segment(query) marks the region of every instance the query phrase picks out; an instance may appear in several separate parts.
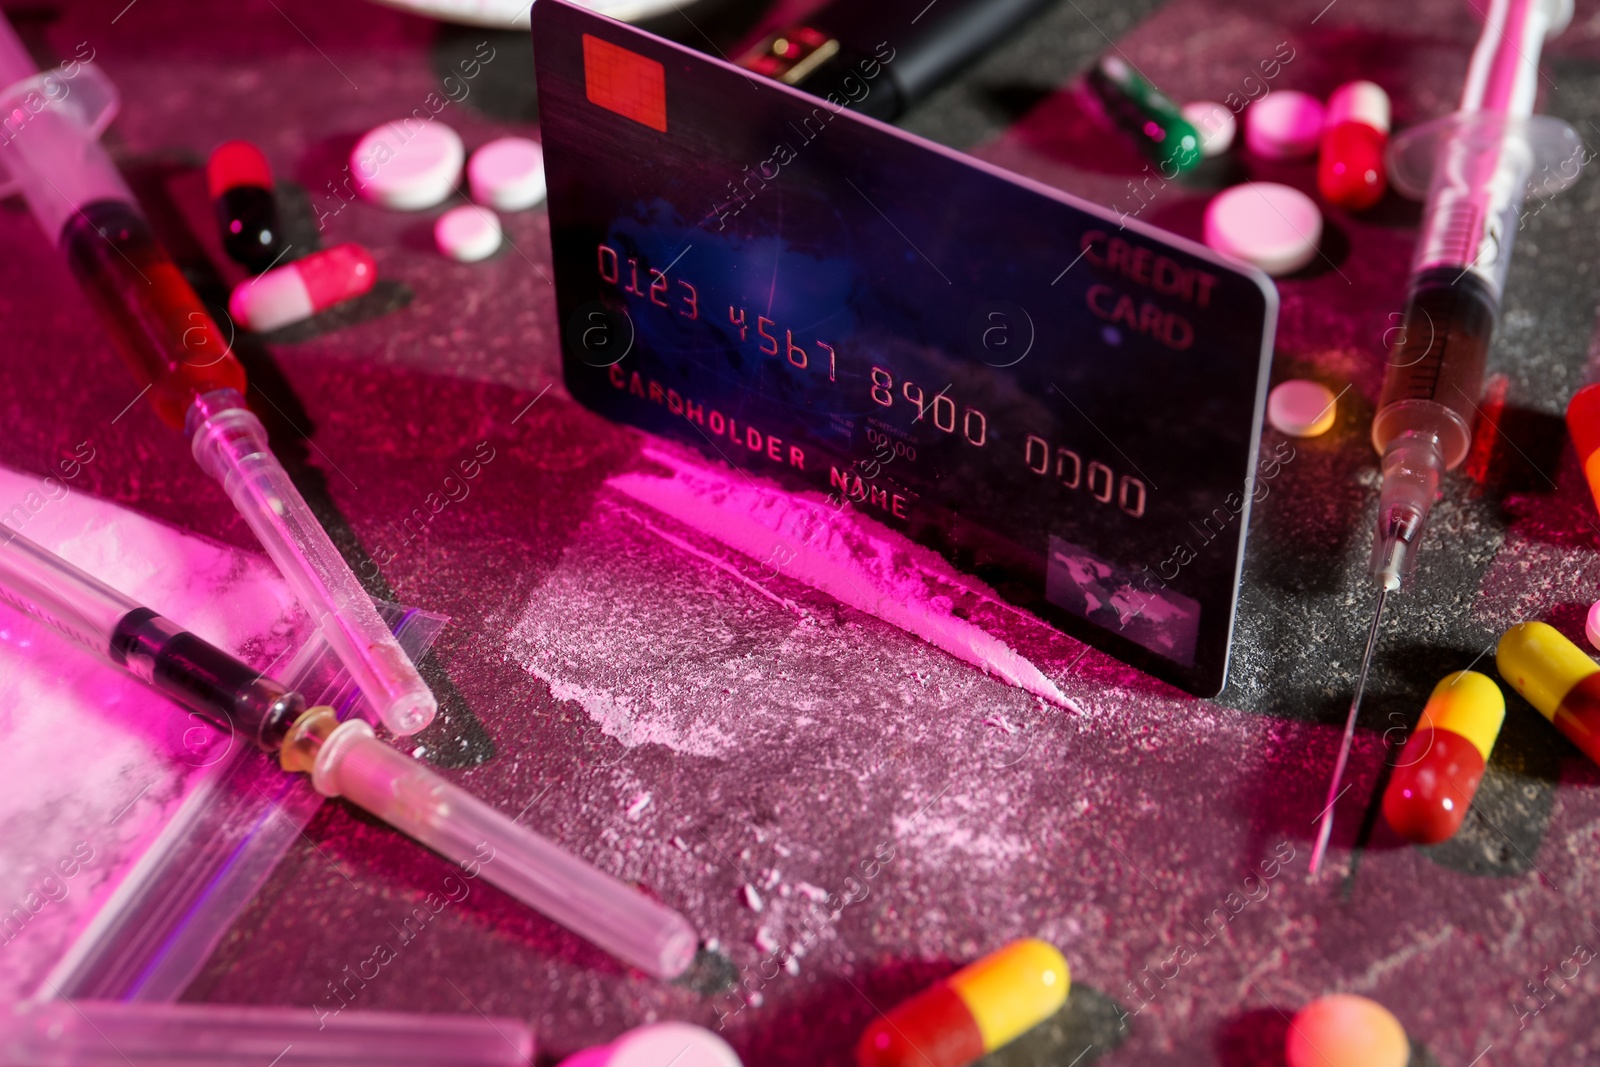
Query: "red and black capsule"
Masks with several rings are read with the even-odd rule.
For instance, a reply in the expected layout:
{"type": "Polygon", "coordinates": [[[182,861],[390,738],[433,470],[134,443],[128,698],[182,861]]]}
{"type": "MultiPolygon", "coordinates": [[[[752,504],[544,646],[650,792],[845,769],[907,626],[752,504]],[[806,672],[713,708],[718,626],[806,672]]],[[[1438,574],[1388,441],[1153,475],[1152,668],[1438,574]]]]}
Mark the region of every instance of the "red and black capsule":
{"type": "Polygon", "coordinates": [[[259,149],[248,141],[231,141],[217,147],[206,166],[209,192],[220,228],[222,244],[228,255],[255,274],[270,268],[282,254],[282,234],[269,165],[259,149]]]}

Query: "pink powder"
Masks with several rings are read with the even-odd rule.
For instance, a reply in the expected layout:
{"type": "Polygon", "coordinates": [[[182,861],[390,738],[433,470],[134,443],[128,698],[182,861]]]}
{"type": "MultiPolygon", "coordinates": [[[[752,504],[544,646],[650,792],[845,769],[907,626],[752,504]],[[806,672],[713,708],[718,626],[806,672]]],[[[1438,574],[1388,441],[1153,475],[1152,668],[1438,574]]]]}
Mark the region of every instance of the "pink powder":
{"type": "Polygon", "coordinates": [[[672,470],[669,477],[632,473],[609,478],[607,485],[756,560],[758,579],[781,575],[805,583],[849,605],[891,623],[1007,683],[1074,711],[1079,709],[1027,659],[993,636],[952,613],[955,596],[998,602],[998,597],[982,583],[954,571],[941,557],[848,507],[837,511],[818,493],[792,494],[739,473],[729,475],[687,461],[657,447],[645,447],[644,456],[672,470]]]}
{"type": "MultiPolygon", "coordinates": [[[[196,787],[215,771],[231,743],[122,671],[10,607],[0,603],[0,847],[0,999],[15,1000],[36,992],[50,994],[40,983],[114,891],[122,878],[196,787]]],[[[0,468],[0,513],[7,525],[214,643],[264,667],[297,645],[304,621],[282,579],[266,560],[198,538],[70,489],[68,485],[0,468]]]]}

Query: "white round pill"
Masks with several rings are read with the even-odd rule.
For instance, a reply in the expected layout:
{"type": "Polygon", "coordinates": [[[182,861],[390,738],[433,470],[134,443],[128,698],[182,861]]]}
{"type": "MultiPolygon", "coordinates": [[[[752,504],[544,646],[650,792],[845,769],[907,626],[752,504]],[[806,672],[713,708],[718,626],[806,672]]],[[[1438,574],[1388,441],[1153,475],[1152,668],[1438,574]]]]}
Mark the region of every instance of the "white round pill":
{"type": "Polygon", "coordinates": [[[1250,105],[1245,114],[1245,138],[1247,146],[1254,155],[1269,159],[1294,159],[1309,156],[1318,148],[1325,118],[1323,105],[1315,97],[1293,90],[1281,90],[1272,92],[1250,105]]]}
{"type": "Polygon", "coordinates": [[[438,205],[448,197],[460,179],[465,155],[461,138],[453,129],[438,120],[424,121],[408,119],[386,124],[369,131],[352,150],[350,168],[362,193],[378,204],[397,210],[420,210],[438,205]]]}
{"type": "Polygon", "coordinates": [[[490,209],[467,203],[450,210],[438,218],[434,228],[435,241],[440,251],[448,257],[461,262],[475,262],[486,258],[498,250],[502,242],[502,229],[498,219],[490,209]]]}
{"type": "Polygon", "coordinates": [[[468,180],[473,200],[501,211],[518,211],[533,207],[545,198],[546,188],[542,147],[538,142],[523,137],[505,137],[487,143],[473,153],[467,166],[468,180]]]}
{"type": "Polygon", "coordinates": [[[1586,634],[1592,646],[1600,651],[1600,602],[1596,602],[1591,608],[1586,618],[1586,634]]]}
{"type": "Polygon", "coordinates": [[[724,1040],[704,1028],[681,1022],[667,1022],[639,1027],[625,1034],[614,1043],[607,1067],[661,1067],[669,1063],[674,1067],[742,1067],[739,1057],[724,1040]]]}
{"type": "Polygon", "coordinates": [[[1180,112],[1200,132],[1202,156],[1210,158],[1223,154],[1229,149],[1236,135],[1237,125],[1234,115],[1224,104],[1209,101],[1197,101],[1184,104],[1180,112]]]}
{"type": "Polygon", "coordinates": [[[1266,414],[1271,425],[1280,432],[1293,437],[1317,437],[1331,428],[1336,420],[1336,395],[1320,382],[1304,379],[1284,381],[1274,388],[1269,395],[1266,414]]]}
{"type": "Polygon", "coordinates": [[[1251,182],[1230,188],[1216,196],[1207,207],[1204,224],[1204,239],[1210,247],[1225,255],[1252,264],[1272,276],[1288,275],[1308,264],[1315,255],[1322,230],[1322,216],[1316,204],[1301,191],[1277,183],[1251,182]]]}

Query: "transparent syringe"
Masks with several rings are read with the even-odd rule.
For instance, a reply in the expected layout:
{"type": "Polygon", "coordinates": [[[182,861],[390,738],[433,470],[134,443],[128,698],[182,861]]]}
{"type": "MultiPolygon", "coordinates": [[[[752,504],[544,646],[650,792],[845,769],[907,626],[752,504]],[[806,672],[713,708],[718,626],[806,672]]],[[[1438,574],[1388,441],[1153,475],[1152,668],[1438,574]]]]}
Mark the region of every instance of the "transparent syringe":
{"type": "Polygon", "coordinates": [[[195,459],[220,482],[387,728],[401,736],[422,730],[437,714],[436,700],[270,449],[263,426],[244,404],[245,373],[219,328],[154,235],[141,209],[97,138],[118,108],[115,87],[90,63],[40,74],[4,15],[0,13],[0,197],[20,191],[39,224],[58,247],[162,421],[189,434],[195,459]]]}
{"type": "Polygon", "coordinates": [[[375,737],[372,728],[359,718],[340,722],[330,706],[307,708],[303,697],[16,532],[0,526],[0,598],[117,665],[226,732],[246,738],[265,752],[276,753],[283,769],[310,774],[315,789],[324,796],[343,797],[621,959],[658,977],[675,978],[692,963],[699,940],[683,916],[535,833],[375,737]]]}
{"type": "Polygon", "coordinates": [[[1310,864],[1315,878],[1327,848],[1343,777],[1387,599],[1413,572],[1417,550],[1444,473],[1459,466],[1469,452],[1489,347],[1499,317],[1501,296],[1526,189],[1537,169],[1541,194],[1555,194],[1576,179],[1582,141],[1566,122],[1533,113],[1543,41],[1563,30],[1573,17],[1573,0],[1493,0],[1472,60],[1458,111],[1408,132],[1390,145],[1390,181],[1404,193],[1427,197],[1421,236],[1412,268],[1406,308],[1390,355],[1371,435],[1382,459],[1382,487],[1370,567],[1378,586],[1376,607],[1310,864]]]}

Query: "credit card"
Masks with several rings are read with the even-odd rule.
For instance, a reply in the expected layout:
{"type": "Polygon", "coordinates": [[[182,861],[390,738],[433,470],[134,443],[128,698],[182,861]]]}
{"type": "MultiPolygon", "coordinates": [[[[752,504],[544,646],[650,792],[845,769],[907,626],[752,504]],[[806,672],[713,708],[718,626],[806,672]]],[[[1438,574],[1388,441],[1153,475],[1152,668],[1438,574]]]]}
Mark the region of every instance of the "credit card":
{"type": "Polygon", "coordinates": [[[878,88],[897,57],[891,32],[830,99],[813,97],[558,0],[539,0],[532,16],[565,380],[572,395],[591,409],[792,487],[814,489],[923,543],[1056,627],[1190,692],[1215,696],[1225,681],[1278,302],[1267,277],[1154,228],[1003,171],[846,109],[878,88]]]}

